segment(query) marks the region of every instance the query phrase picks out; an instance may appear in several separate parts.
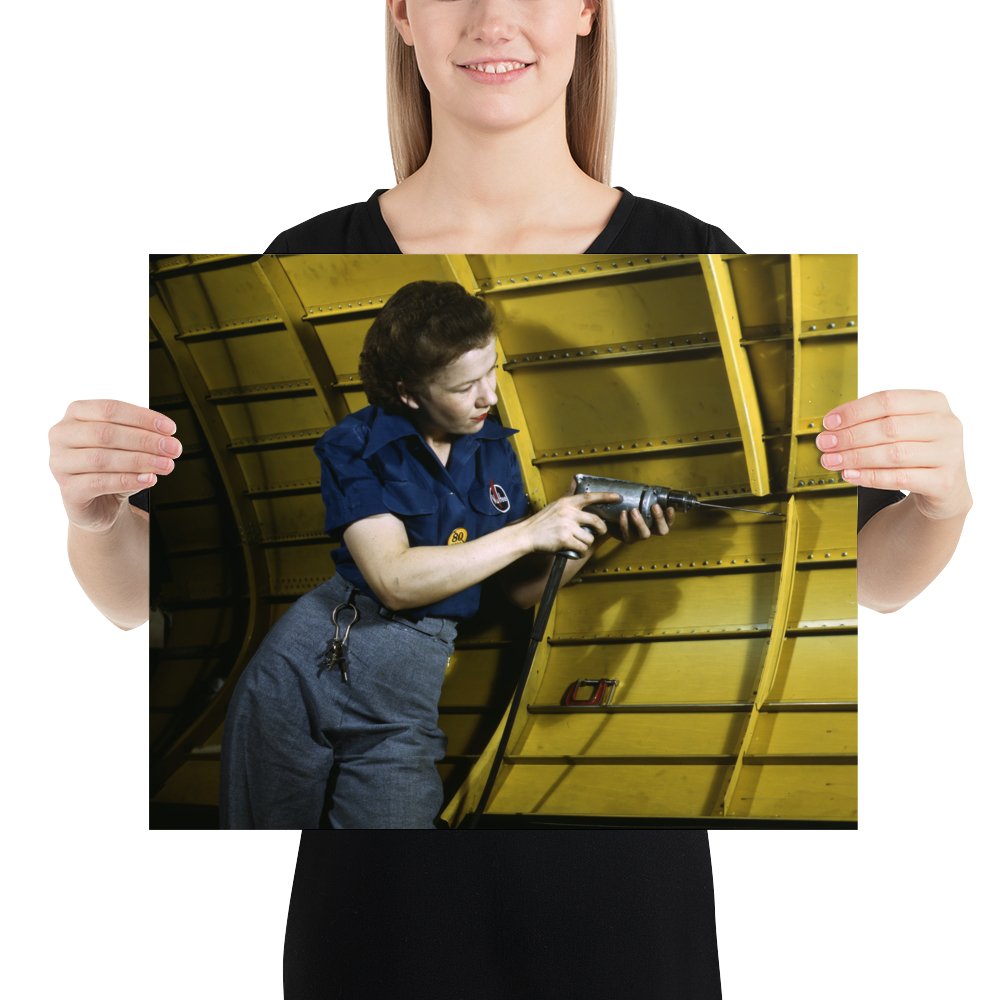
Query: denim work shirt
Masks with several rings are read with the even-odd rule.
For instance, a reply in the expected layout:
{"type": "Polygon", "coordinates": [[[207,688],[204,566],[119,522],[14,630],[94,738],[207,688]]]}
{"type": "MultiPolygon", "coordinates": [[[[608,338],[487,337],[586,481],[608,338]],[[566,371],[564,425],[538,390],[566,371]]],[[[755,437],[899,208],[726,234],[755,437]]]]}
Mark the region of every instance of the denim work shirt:
{"type": "MultiPolygon", "coordinates": [[[[437,546],[474,540],[528,515],[531,511],[515,455],[507,438],[517,432],[487,418],[479,432],[459,437],[453,442],[447,466],[443,466],[413,423],[405,416],[391,414],[376,406],[368,406],[327,431],[314,448],[321,462],[321,489],[326,509],[325,530],[336,540],[342,539],[344,529],[359,519],[390,512],[404,523],[410,546],[437,546]]],[[[477,584],[435,603],[405,611],[414,620],[426,616],[466,619],[473,616],[479,607],[481,585],[477,584]]],[[[332,553],[338,574],[377,601],[345,543],[332,553]]]]}

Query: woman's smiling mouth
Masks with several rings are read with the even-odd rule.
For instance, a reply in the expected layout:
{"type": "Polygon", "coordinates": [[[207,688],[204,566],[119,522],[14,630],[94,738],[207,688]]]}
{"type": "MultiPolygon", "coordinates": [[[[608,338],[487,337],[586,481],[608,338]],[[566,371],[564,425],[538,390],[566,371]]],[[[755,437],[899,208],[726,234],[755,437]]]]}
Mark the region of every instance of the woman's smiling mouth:
{"type": "Polygon", "coordinates": [[[473,69],[488,73],[506,73],[518,69],[525,68],[526,63],[514,61],[506,62],[493,62],[464,64],[462,68],[473,69]]]}
{"type": "Polygon", "coordinates": [[[514,60],[473,62],[458,65],[460,69],[473,78],[481,82],[492,83],[509,82],[522,76],[533,64],[514,60]]]}

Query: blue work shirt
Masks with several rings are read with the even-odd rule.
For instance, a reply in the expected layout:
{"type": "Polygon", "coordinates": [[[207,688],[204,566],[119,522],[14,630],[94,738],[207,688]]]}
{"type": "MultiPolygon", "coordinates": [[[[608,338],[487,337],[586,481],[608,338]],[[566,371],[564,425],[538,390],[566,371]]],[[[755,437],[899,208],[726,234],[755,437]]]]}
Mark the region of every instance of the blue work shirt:
{"type": "MultiPolygon", "coordinates": [[[[349,524],[377,514],[392,513],[404,523],[410,546],[457,544],[479,538],[530,514],[530,507],[514,452],[507,438],[517,432],[487,418],[481,430],[455,439],[445,468],[408,417],[389,413],[377,406],[368,406],[327,431],[314,448],[321,462],[321,489],[326,508],[325,530],[338,541],[349,524]]],[[[407,616],[416,619],[426,616],[466,619],[473,616],[479,608],[481,586],[477,584],[433,604],[405,610],[407,616]]],[[[345,543],[332,553],[339,575],[377,601],[345,543]]]]}

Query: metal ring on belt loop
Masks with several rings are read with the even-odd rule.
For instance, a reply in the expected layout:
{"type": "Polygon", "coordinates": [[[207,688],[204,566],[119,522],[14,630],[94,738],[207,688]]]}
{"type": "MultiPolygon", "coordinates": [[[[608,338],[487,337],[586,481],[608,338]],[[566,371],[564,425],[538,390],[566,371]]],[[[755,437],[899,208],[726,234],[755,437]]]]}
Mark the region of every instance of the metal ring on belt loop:
{"type": "Polygon", "coordinates": [[[357,620],[359,616],[359,611],[353,602],[354,592],[352,589],[346,601],[339,604],[335,607],[331,614],[331,619],[335,629],[334,639],[346,644],[351,628],[357,620]],[[339,620],[341,613],[346,609],[354,613],[347,624],[343,636],[340,635],[341,621],[339,620]]]}

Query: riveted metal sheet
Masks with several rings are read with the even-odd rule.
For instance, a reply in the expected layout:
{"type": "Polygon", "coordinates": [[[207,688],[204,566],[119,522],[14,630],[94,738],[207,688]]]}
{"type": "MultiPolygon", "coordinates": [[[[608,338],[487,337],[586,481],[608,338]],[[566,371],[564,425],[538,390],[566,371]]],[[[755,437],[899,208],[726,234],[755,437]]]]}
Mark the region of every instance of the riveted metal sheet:
{"type": "Polygon", "coordinates": [[[846,323],[857,317],[858,286],[857,269],[857,259],[855,255],[811,254],[799,255],[802,267],[801,282],[798,292],[801,296],[801,322],[806,330],[814,326],[821,329],[846,323]]]}
{"type": "Polygon", "coordinates": [[[167,277],[157,283],[157,291],[165,307],[180,319],[177,332],[182,337],[195,335],[194,340],[201,339],[208,335],[224,337],[230,333],[234,338],[246,331],[272,328],[281,324],[276,304],[268,289],[257,280],[250,266],[244,266],[167,277]]]}
{"type": "Polygon", "coordinates": [[[281,263],[306,310],[307,317],[331,317],[351,310],[366,309],[374,313],[387,298],[403,285],[415,280],[453,280],[445,257],[432,255],[383,255],[302,254],[281,256],[281,263]]]}
{"type": "Polygon", "coordinates": [[[776,572],[763,571],[733,574],[723,577],[715,574],[693,575],[685,578],[665,577],[654,587],[648,587],[646,579],[621,573],[609,578],[598,577],[564,591],[555,612],[557,636],[563,633],[598,635],[656,635],[659,630],[744,627],[766,629],[774,597],[776,572]]]}
{"type": "Polygon", "coordinates": [[[857,395],[857,261],[854,255],[792,255],[791,263],[793,355],[794,370],[788,484],[789,490],[811,490],[824,487],[831,475],[822,467],[813,441],[822,428],[821,421],[824,414],[839,403],[854,399],[857,395]]]}
{"type": "Polygon", "coordinates": [[[373,315],[369,315],[338,318],[337,322],[326,323],[317,326],[317,334],[337,377],[338,388],[345,389],[349,387],[357,394],[357,409],[368,404],[362,391],[358,374],[358,360],[365,335],[373,320],[373,315]]]}
{"type": "Polygon", "coordinates": [[[203,271],[215,266],[228,266],[241,262],[255,255],[223,254],[189,254],[185,255],[150,255],[150,274],[165,275],[171,272],[194,270],[203,271]]]}
{"type": "Polygon", "coordinates": [[[796,497],[800,529],[799,546],[799,560],[808,552],[826,558],[827,552],[832,557],[854,557],[857,542],[851,536],[852,531],[856,532],[857,512],[856,491],[852,488],[845,489],[839,484],[837,490],[827,490],[822,493],[796,497]],[[845,538],[851,544],[844,546],[845,538]]]}
{"type": "Polygon", "coordinates": [[[628,275],[582,281],[570,287],[523,289],[514,288],[489,298],[504,331],[505,348],[508,358],[571,351],[624,343],[667,344],[673,339],[677,345],[690,338],[695,346],[701,335],[715,332],[715,325],[703,280],[698,272],[654,271],[629,280],[628,275]]]}
{"type": "Polygon", "coordinates": [[[534,287],[614,278],[670,269],[689,273],[698,266],[697,254],[621,255],[588,255],[468,255],[471,270],[481,291],[485,294],[534,287]]]}
{"type": "MultiPolygon", "coordinates": [[[[642,545],[634,543],[627,545],[614,539],[603,544],[585,572],[587,576],[603,576],[609,573],[633,573],[654,566],[659,570],[694,570],[701,571],[757,568],[776,565],[780,561],[782,522],[776,518],[763,518],[739,511],[739,506],[730,499],[734,513],[700,510],[675,515],[674,527],[667,536],[652,538],[642,545]]],[[[764,504],[762,509],[781,509],[779,505],[764,504]]]]}
{"type": "Polygon", "coordinates": [[[642,361],[609,365],[567,365],[556,374],[563,405],[555,409],[551,405],[553,373],[543,369],[514,371],[514,382],[538,450],[544,451],[622,443],[627,447],[634,442],[730,430],[736,425],[735,415],[717,359],[710,357],[692,357],[661,363],[642,361]],[[672,386],[668,393],[663,391],[664,383],[672,386]]]}

